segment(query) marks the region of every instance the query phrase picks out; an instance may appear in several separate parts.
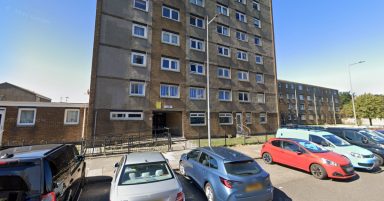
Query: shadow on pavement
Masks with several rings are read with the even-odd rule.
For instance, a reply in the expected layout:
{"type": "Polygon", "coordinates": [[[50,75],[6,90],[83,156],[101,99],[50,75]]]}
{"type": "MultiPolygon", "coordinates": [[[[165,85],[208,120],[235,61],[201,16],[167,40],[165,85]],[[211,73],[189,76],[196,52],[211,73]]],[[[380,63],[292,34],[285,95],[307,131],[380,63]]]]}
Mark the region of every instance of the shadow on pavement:
{"type": "Polygon", "coordinates": [[[207,200],[204,193],[196,183],[190,179],[188,179],[176,172],[176,174],[178,178],[181,183],[185,197],[185,201],[205,201],[207,200]]]}
{"type": "Polygon", "coordinates": [[[284,192],[277,188],[274,188],[274,197],[273,201],[292,201],[292,199],[284,193],[284,192]]]}
{"type": "Polygon", "coordinates": [[[86,180],[86,184],[82,191],[79,201],[109,201],[110,184],[112,180],[112,177],[106,176],[96,176],[94,177],[87,177],[86,180]]]}

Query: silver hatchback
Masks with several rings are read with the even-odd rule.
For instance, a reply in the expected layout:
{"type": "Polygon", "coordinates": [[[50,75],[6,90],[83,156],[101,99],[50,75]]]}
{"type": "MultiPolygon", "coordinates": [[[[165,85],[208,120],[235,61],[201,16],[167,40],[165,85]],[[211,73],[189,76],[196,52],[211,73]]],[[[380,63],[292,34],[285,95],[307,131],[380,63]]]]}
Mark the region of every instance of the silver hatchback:
{"type": "Polygon", "coordinates": [[[115,164],[115,174],[111,183],[110,197],[110,201],[155,201],[184,201],[184,195],[182,191],[182,187],[175,174],[162,154],[158,152],[146,152],[144,153],[132,153],[123,156],[119,163],[115,164]]]}

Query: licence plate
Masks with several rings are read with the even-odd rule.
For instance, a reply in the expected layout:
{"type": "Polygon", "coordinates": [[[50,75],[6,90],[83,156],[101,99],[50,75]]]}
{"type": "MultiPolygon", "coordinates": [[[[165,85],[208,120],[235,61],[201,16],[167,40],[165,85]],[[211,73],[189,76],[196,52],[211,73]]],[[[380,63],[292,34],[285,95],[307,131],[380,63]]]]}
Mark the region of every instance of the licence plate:
{"type": "Polygon", "coordinates": [[[254,184],[248,185],[245,190],[246,192],[250,192],[260,190],[264,187],[263,186],[261,183],[256,183],[254,184]]]}

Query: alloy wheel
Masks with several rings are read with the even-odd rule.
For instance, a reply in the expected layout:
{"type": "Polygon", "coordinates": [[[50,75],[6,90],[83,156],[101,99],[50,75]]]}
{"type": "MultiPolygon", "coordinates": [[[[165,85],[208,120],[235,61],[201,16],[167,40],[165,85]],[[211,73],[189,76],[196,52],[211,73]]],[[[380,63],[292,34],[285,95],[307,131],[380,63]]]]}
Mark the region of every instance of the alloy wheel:
{"type": "Polygon", "coordinates": [[[262,156],[264,162],[268,164],[271,164],[272,162],[272,158],[270,154],[268,153],[264,153],[262,156]]]}
{"type": "Polygon", "coordinates": [[[208,182],[205,187],[205,193],[208,201],[214,201],[214,193],[212,188],[210,184],[208,182]]]}

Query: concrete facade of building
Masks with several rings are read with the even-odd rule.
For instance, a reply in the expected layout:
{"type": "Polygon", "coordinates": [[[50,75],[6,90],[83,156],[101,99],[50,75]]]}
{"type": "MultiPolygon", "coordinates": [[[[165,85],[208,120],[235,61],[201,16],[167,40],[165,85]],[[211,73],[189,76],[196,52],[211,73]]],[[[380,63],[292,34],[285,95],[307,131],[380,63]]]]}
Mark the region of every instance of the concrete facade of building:
{"type": "Polygon", "coordinates": [[[278,80],[279,104],[279,109],[281,121],[280,121],[282,125],[291,124],[305,124],[309,125],[324,124],[337,124],[341,123],[340,110],[340,106],[338,90],[317,86],[282,80],[278,80]]]}
{"type": "Polygon", "coordinates": [[[37,93],[21,87],[5,82],[4,83],[0,83],[0,101],[17,101],[36,102],[51,102],[51,99],[37,93]]]}
{"type": "Polygon", "coordinates": [[[207,67],[206,56],[207,46],[206,42],[207,27],[206,16],[212,19],[218,12],[222,13],[209,24],[209,42],[211,131],[213,137],[220,137],[225,134],[232,135],[245,132],[255,134],[270,133],[275,131],[279,124],[275,57],[272,8],[271,0],[244,1],[230,0],[219,0],[215,1],[205,0],[122,0],[116,1],[98,0],[97,7],[93,62],[91,75],[89,125],[88,138],[102,136],[126,136],[140,134],[151,137],[156,129],[169,128],[172,135],[190,138],[207,137],[207,94],[206,85],[207,67]]]}

